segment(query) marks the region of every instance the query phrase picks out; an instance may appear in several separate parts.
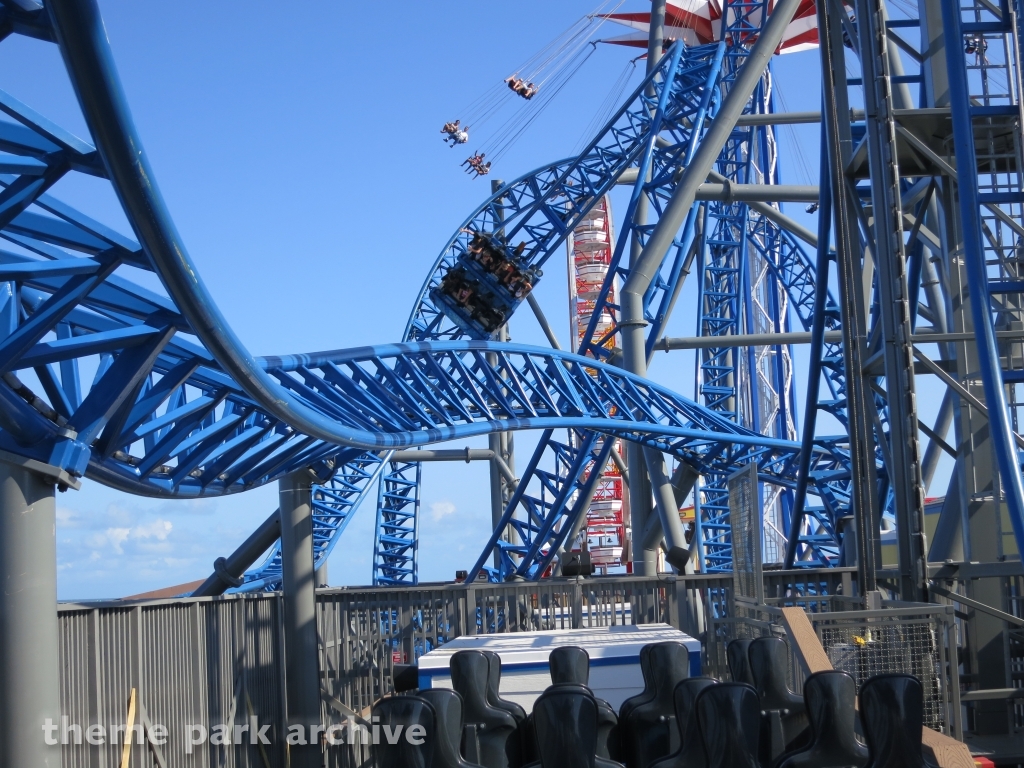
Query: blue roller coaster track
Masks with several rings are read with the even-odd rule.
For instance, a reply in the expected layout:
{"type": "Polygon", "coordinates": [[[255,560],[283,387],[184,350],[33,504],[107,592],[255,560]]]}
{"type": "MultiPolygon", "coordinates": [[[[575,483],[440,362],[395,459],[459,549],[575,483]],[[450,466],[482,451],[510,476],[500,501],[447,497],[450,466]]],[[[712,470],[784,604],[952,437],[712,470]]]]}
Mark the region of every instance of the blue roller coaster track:
{"type": "MultiPolygon", "coordinates": [[[[623,247],[631,241],[645,242],[675,189],[680,172],[699,144],[705,122],[713,113],[758,29],[750,20],[760,12],[760,3],[736,5],[730,37],[744,44],[672,49],[580,155],[533,171],[499,189],[463,222],[437,259],[412,311],[405,336],[410,340],[446,340],[478,335],[435,298],[444,276],[464,262],[473,234],[500,232],[507,242],[524,242],[524,267],[539,269],[561,247],[573,227],[630,167],[638,173],[608,274],[579,351],[606,360],[617,323],[599,339],[594,334],[603,307],[617,320],[619,307],[608,301],[614,279],[628,279],[623,247]],[[642,225],[632,220],[642,197],[647,197],[652,218],[642,225]]],[[[473,570],[483,568],[494,581],[515,575],[535,578],[543,573],[584,504],[590,484],[599,478],[589,468],[603,466],[612,447],[593,433],[572,430],[564,437],[547,429],[507,505],[502,520],[473,570]],[[498,568],[484,566],[491,551],[497,553],[498,568]],[[515,531],[515,536],[501,536],[507,526],[515,531]]],[[[814,265],[791,235],[743,204],[711,203],[705,217],[723,222],[715,234],[695,240],[697,206],[645,299],[649,356],[663,332],[685,277],[684,264],[691,249],[700,252],[706,280],[720,275],[749,281],[749,264],[757,256],[766,267],[775,326],[787,323],[782,296],[786,296],[806,330],[813,320],[814,265]]],[[[400,478],[402,505],[409,513],[393,514],[394,494],[380,490],[374,560],[375,584],[416,583],[415,547],[419,481],[410,483],[408,466],[392,464],[387,475],[400,478]]],[[[827,456],[814,456],[815,483],[810,488],[826,501],[822,508],[807,507],[806,515],[815,524],[802,527],[800,562],[808,565],[835,564],[838,558],[838,523],[850,498],[841,478],[847,474],[840,438],[827,456]]],[[[731,568],[728,515],[722,474],[707,473],[698,535],[704,538],[705,570],[731,568]]],[[[769,126],[741,129],[724,153],[719,169],[732,181],[753,180],[751,146],[768,144],[769,126]]],[[[714,322],[715,314],[752,323],[750,310],[738,307],[741,291],[731,287],[702,313],[701,332],[710,336],[741,332],[736,321],[714,322]]],[[[750,413],[745,423],[760,433],[793,437],[792,389],[765,421],[750,413]]],[[[839,354],[829,354],[829,409],[842,419],[842,373],[839,354]]],[[[760,392],[732,393],[729,398],[718,396],[713,381],[701,388],[707,405],[713,409],[742,395],[755,404],[760,392]]],[[[778,393],[790,372],[781,370],[780,353],[769,376],[778,393]]],[[[764,81],[749,106],[752,111],[768,111],[764,81]]],[[[717,368],[712,378],[736,381],[736,363],[717,368]]],[[[709,359],[735,359],[734,347],[711,352],[709,359]]],[[[830,328],[837,327],[838,311],[830,296],[830,328]]],[[[789,519],[784,514],[778,527],[788,529],[789,519]]],[[[783,491],[781,504],[787,504],[791,493],[783,491]]]]}
{"type": "MultiPolygon", "coordinates": [[[[626,280],[630,272],[623,259],[625,246],[633,240],[644,243],[674,191],[680,173],[700,142],[702,127],[744,60],[747,44],[675,48],[632,96],[583,156],[537,170],[496,192],[463,225],[438,259],[410,319],[407,338],[456,338],[465,332],[429,299],[442,276],[459,262],[472,231],[534,231],[516,223],[540,220],[541,233],[528,250],[533,265],[541,265],[568,234],[552,228],[541,215],[553,199],[565,203],[561,220],[571,222],[566,212],[575,210],[581,218],[627,167],[626,159],[603,165],[609,175],[581,199],[576,189],[566,189],[564,179],[612,136],[616,141],[649,118],[651,130],[634,134],[643,151],[629,151],[637,177],[605,281],[580,346],[581,353],[607,359],[618,322],[598,338],[595,331],[603,308],[617,322],[619,307],[609,301],[614,279],[626,280]],[[639,201],[646,196],[654,218],[640,226],[633,221],[639,201]]],[[[786,298],[808,331],[814,316],[814,265],[791,235],[743,204],[709,203],[701,236],[695,243],[697,204],[645,299],[648,357],[662,334],[686,275],[684,264],[691,249],[700,254],[701,300],[700,336],[787,329],[786,298]],[[770,328],[754,328],[749,271],[756,260],[765,266],[770,328]],[[739,306],[745,293],[749,306],[739,306]]],[[[473,570],[483,568],[494,581],[517,576],[536,577],[542,574],[577,516],[584,513],[592,466],[604,466],[611,445],[592,455],[597,439],[593,433],[573,432],[563,438],[546,431],[504,513],[500,527],[511,526],[516,535],[509,537],[496,530],[473,570]],[[492,550],[498,555],[498,568],[484,566],[492,550]]],[[[735,419],[736,399],[746,398],[746,425],[763,434],[794,437],[793,395],[781,353],[770,357],[775,369],[741,379],[749,391],[737,391],[737,369],[737,349],[728,346],[704,354],[704,404],[735,419]],[[758,414],[759,391],[751,391],[751,382],[770,380],[769,394],[775,394],[775,412],[758,414]]],[[[838,559],[838,523],[846,504],[836,502],[836,486],[844,502],[850,496],[836,477],[847,474],[840,445],[835,444],[829,460],[815,457],[812,493],[819,491],[826,504],[820,508],[808,507],[800,541],[801,564],[835,564],[838,559]]],[[[702,507],[696,534],[703,538],[704,570],[730,569],[731,551],[724,475],[708,474],[696,502],[702,507]]],[[[736,182],[777,181],[776,158],[766,156],[771,128],[760,126],[736,130],[718,165],[725,178],[736,182]],[[754,168],[756,157],[771,169],[754,168]]],[[[760,15],[760,3],[735,4],[729,39],[750,42],[759,29],[750,19],[760,15]]],[[[828,359],[830,410],[843,421],[841,357],[833,350],[828,359]]],[[[769,111],[771,102],[766,96],[770,75],[765,76],[747,111],[769,111]]],[[[789,491],[776,502],[785,507],[778,528],[788,530],[789,491]]],[[[838,327],[838,308],[829,296],[829,328],[838,327]]]]}
{"type": "MultiPolygon", "coordinates": [[[[593,430],[650,444],[707,472],[754,460],[774,483],[793,484],[797,442],[765,439],[661,387],[592,360],[555,351],[481,341],[436,341],[463,335],[447,325],[424,288],[408,336],[424,342],[282,357],[255,357],[239,342],[212,301],[172,222],[131,119],[95,4],[86,0],[53,0],[44,7],[5,4],[0,10],[0,30],[58,43],[93,143],[72,134],[1,91],[0,147],[5,154],[0,181],[0,235],[9,247],[0,253],[4,321],[0,352],[0,450],[143,496],[183,498],[238,493],[311,465],[332,479],[317,487],[316,562],[323,561],[376,476],[397,484],[397,471],[385,468],[388,450],[509,429],[593,430]],[[50,186],[71,172],[109,179],[134,232],[132,239],[47,195],[50,186]],[[156,273],[167,296],[143,289],[113,273],[122,265],[156,273]]],[[[583,154],[510,184],[466,222],[465,230],[495,231],[499,206],[505,242],[525,241],[530,265],[541,266],[591,204],[634,162],[654,156],[655,136],[671,141],[656,152],[664,167],[678,165],[693,140],[691,117],[708,108],[707,82],[717,56],[714,49],[688,51],[678,46],[583,154]]],[[[269,588],[281,563],[273,552],[259,573],[249,573],[248,588],[269,588]]],[[[433,272],[432,282],[465,251],[469,235],[460,231],[433,272]]],[[[395,498],[394,487],[385,484],[384,498],[395,498]]]]}
{"type": "MultiPolygon", "coordinates": [[[[375,480],[383,480],[374,563],[378,580],[414,581],[418,471],[389,461],[388,450],[507,430],[545,429],[540,450],[558,454],[569,471],[552,475],[550,492],[533,499],[524,480],[506,512],[525,548],[505,561],[537,576],[587,480],[580,474],[590,454],[603,461],[611,444],[595,432],[654,446],[708,475],[726,473],[739,464],[757,461],[763,480],[793,488],[798,443],[765,435],[611,365],[556,351],[470,339],[433,300],[442,278],[465,255],[473,232],[499,233],[504,243],[524,243],[524,264],[539,270],[587,210],[632,166],[639,169],[633,200],[645,194],[659,214],[720,95],[725,45],[687,49],[677,44],[583,153],[506,184],[467,219],[437,260],[414,308],[403,344],[275,358],[255,358],[243,347],[213,302],[170,217],[125,101],[97,8],[91,0],[50,0],[44,8],[29,2],[0,6],[0,35],[24,34],[58,44],[92,139],[85,142],[1,90],[0,235],[9,246],[0,252],[0,451],[57,467],[69,478],[86,476],[128,493],[159,497],[198,497],[242,492],[312,465],[325,480],[315,492],[317,564],[322,563],[375,480]],[[70,172],[109,180],[135,235],[130,238],[51,197],[48,189],[70,172]],[[167,293],[151,292],[114,273],[123,267],[153,272],[167,293]],[[512,510],[521,505],[532,511],[528,523],[513,522],[512,510]],[[553,430],[570,430],[570,440],[554,441],[553,430]]],[[[768,263],[793,300],[809,301],[814,267],[796,244],[776,229],[778,243],[768,263]]],[[[694,232],[687,227],[648,298],[649,319],[660,334],[675,296],[694,232]]],[[[276,548],[261,566],[247,574],[242,589],[272,589],[281,570],[276,548]]],[[[814,454],[819,474],[842,464],[842,445],[825,441],[814,454]]],[[[655,225],[649,223],[634,233],[642,242],[655,225]]],[[[600,339],[584,350],[603,357],[600,339]]],[[[533,460],[528,474],[543,472],[533,460]]]]}

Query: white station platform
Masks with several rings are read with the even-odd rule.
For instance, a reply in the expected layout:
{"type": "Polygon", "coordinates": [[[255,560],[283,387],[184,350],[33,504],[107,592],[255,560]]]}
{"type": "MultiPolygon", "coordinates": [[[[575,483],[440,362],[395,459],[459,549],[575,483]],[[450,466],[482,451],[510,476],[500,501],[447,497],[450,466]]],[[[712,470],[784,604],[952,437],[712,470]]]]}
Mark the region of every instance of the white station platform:
{"type": "Polygon", "coordinates": [[[701,675],[701,651],[699,641],[666,624],[618,626],[592,629],[541,631],[460,637],[420,657],[418,663],[420,688],[452,688],[449,661],[453,653],[463,650],[486,650],[496,652],[502,659],[502,672],[500,690],[502,697],[518,703],[530,711],[536,698],[551,684],[548,659],[551,651],[558,646],[577,646],[586,650],[590,657],[590,686],[596,697],[604,699],[617,710],[625,699],[641,692],[644,687],[639,661],[641,647],[652,643],[668,641],[682,642],[690,653],[690,676],[701,675]]]}

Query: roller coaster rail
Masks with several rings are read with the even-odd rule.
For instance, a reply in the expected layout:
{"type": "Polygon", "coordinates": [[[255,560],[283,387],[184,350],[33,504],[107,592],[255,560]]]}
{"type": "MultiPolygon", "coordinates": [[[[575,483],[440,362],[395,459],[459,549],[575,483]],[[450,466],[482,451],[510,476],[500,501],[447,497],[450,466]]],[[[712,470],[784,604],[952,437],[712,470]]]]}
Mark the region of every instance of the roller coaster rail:
{"type": "MultiPolygon", "coordinates": [[[[324,558],[348,516],[375,472],[364,453],[513,428],[602,427],[594,379],[580,361],[559,353],[494,348],[502,360],[500,385],[482,356],[493,348],[398,346],[359,353],[267,359],[249,355],[211,300],[166,210],[127,108],[97,10],[91,3],[55,2],[42,9],[2,8],[7,30],[58,42],[96,147],[77,138],[8,95],[0,95],[0,109],[14,121],[0,124],[0,143],[15,159],[6,162],[0,206],[1,235],[17,249],[2,253],[8,298],[4,310],[9,334],[0,346],[2,425],[0,450],[60,468],[71,478],[86,475],[124,491],[148,496],[187,497],[238,492],[314,465],[326,481],[340,467],[345,489],[330,503],[318,541],[318,562],[324,558]],[[72,171],[109,179],[139,240],[133,240],[74,210],[45,193],[59,178],[72,171]],[[112,273],[121,265],[157,273],[170,298],[147,291],[112,273]],[[507,394],[510,378],[538,389],[507,394]],[[451,400],[417,387],[450,386],[451,400]],[[497,421],[473,421],[494,416],[488,397],[503,406],[497,421]],[[409,410],[377,398],[412,398],[409,410]],[[527,368],[516,372],[507,362],[514,357],[527,368]]],[[[587,153],[551,174],[573,201],[594,199],[641,150],[643,142],[629,145],[624,156],[595,141],[587,153]]],[[[548,224],[505,218],[508,239],[524,235],[550,245],[562,242],[572,215],[561,220],[545,196],[532,207],[548,224]]],[[[653,442],[699,463],[716,441],[687,419],[669,415],[662,432],[680,439],[653,442]]],[[[653,388],[599,365],[598,384],[630,382],[608,401],[631,406],[606,425],[637,409],[636,427],[655,412],[634,397],[653,388]]],[[[640,133],[650,104],[641,97],[642,108],[625,118],[633,133],[610,127],[613,147],[627,147],[626,136],[640,133]]],[[[713,421],[713,428],[725,428],[743,448],[720,454],[751,457],[744,441],[756,440],[713,421]]],[[[666,401],[698,415],[701,409],[665,392],[666,401]]],[[[538,266],[546,257],[540,248],[530,248],[538,266]]],[[[775,447],[790,456],[795,447],[782,441],[775,447]]],[[[679,77],[696,77],[703,63],[679,77]]],[[[507,201],[517,186],[511,185],[500,198],[507,201]]],[[[684,107],[691,90],[679,88],[684,107]]],[[[521,187],[537,187],[535,175],[521,187]]],[[[663,66],[680,61],[681,50],[663,66]]],[[[648,147],[657,132],[648,130],[648,147]]]]}
{"type": "MultiPolygon", "coordinates": [[[[438,385],[416,367],[443,368],[454,383],[465,371],[453,362],[470,348],[381,348],[359,359],[343,354],[312,357],[302,365],[252,357],[238,341],[211,301],[169,218],[129,115],[95,8],[85,3],[56,2],[44,9],[3,8],[6,31],[58,42],[97,147],[73,136],[5,93],[0,98],[0,109],[16,122],[0,125],[0,143],[15,158],[5,161],[0,212],[3,236],[18,249],[3,254],[8,300],[2,310],[10,332],[0,348],[2,421],[1,450],[60,468],[70,479],[85,474],[125,491],[152,496],[211,495],[241,491],[316,464],[325,481],[316,559],[321,562],[380,469],[380,451],[504,429],[597,427],[555,407],[538,409],[528,398],[497,416],[487,408],[457,425],[410,417],[368,398],[356,409],[337,402],[371,387],[394,385],[390,396],[409,398],[419,384],[438,385]],[[132,240],[71,209],[45,192],[69,171],[110,178],[139,241],[132,240]],[[112,274],[120,265],[157,272],[171,296],[167,299],[112,274]],[[82,386],[89,359],[98,358],[91,386],[82,386]],[[376,366],[373,376],[360,365],[376,366]]],[[[465,222],[436,263],[410,319],[407,337],[434,341],[465,337],[430,300],[430,291],[465,252],[471,231],[500,232],[506,242],[525,241],[528,265],[540,268],[562,242],[575,221],[632,166],[639,170],[633,200],[645,193],[659,213],[700,137],[703,119],[714,116],[714,94],[726,48],[721,43],[687,50],[676,46],[581,156],[550,165],[500,189],[465,222]]],[[[805,537],[802,544],[818,548],[819,556],[802,562],[829,562],[838,541],[836,522],[851,498],[842,478],[849,460],[842,437],[817,440],[812,479],[825,504],[818,521],[832,537],[805,537]]],[[[811,328],[814,266],[791,235],[759,219],[755,224],[782,245],[762,253],[806,328],[811,328]]],[[[647,298],[651,352],[677,293],[688,252],[705,247],[687,226],[647,298]]],[[[585,478],[569,477],[573,490],[562,493],[563,473],[556,473],[551,501],[540,500],[534,534],[563,530],[568,501],[577,498],[585,478]]],[[[603,442],[581,431],[567,442],[542,440],[542,449],[561,453],[568,468],[603,442]]],[[[477,396],[507,397],[509,381],[536,373],[511,366],[475,390],[477,396]]],[[[832,411],[843,422],[844,378],[837,354],[827,354],[832,411]]],[[[543,360],[587,377],[597,369],[549,352],[543,360]]],[[[733,464],[709,465],[699,451],[681,454],[706,472],[725,471],[733,464]]],[[[634,235],[642,243],[655,224],[629,229],[629,222],[615,253],[634,235]]],[[[640,418],[630,433],[607,423],[607,435],[641,434],[640,418]]],[[[525,546],[535,555],[552,550],[527,536],[525,546]]],[[[464,416],[468,403],[451,400],[445,406],[464,416]]],[[[587,351],[601,356],[603,340],[591,338],[587,351]]],[[[274,583],[266,574],[249,582],[265,587],[274,583]]],[[[630,274],[616,262],[608,277],[630,274]]],[[[488,364],[476,361],[469,374],[483,372],[488,364]]],[[[765,475],[791,481],[789,470],[765,475]]],[[[524,352],[523,365],[541,360],[524,352]]],[[[669,447],[647,436],[645,443],[669,447]]]]}

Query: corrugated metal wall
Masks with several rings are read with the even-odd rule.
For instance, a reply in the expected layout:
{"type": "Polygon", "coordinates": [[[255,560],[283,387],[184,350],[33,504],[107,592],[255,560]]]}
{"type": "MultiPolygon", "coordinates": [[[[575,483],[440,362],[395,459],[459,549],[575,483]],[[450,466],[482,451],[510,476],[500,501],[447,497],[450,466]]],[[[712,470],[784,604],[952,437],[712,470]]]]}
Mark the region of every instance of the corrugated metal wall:
{"type": "MultiPolygon", "coordinates": [[[[62,604],[59,609],[62,717],[70,724],[101,725],[107,730],[105,744],[89,744],[83,731],[80,744],[70,743],[62,747],[63,768],[119,768],[122,746],[111,738],[111,730],[126,723],[129,695],[135,687],[138,707],[136,723],[141,722],[143,708],[150,723],[168,728],[164,746],[132,749],[131,768],[271,768],[284,765],[282,741],[284,732],[283,641],[281,632],[282,600],[279,594],[187,600],[168,600],[134,604],[62,604]],[[260,749],[242,732],[243,743],[230,745],[207,743],[188,752],[186,745],[192,726],[202,726],[210,734],[214,725],[248,724],[251,712],[261,725],[270,724],[271,744],[260,749]]],[[[69,741],[74,742],[79,734],[69,730],[69,741]]]]}

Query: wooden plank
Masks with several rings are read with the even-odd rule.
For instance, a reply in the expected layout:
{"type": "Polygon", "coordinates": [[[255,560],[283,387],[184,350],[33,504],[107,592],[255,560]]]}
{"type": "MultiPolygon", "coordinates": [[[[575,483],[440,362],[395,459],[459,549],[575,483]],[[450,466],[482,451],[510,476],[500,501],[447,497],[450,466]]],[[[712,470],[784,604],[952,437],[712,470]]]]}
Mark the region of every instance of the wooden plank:
{"type": "MultiPolygon", "coordinates": [[[[805,611],[799,607],[782,608],[784,625],[793,647],[807,674],[834,669],[805,611]]],[[[940,768],[975,768],[975,763],[967,747],[964,743],[926,727],[922,733],[922,742],[926,756],[930,750],[933,762],[940,768]]],[[[856,704],[859,711],[859,698],[856,704]]]]}
{"type": "Polygon", "coordinates": [[[940,768],[976,768],[976,764],[967,746],[963,743],[929,728],[924,728],[922,734],[922,741],[927,757],[927,750],[932,750],[931,760],[940,768]]]}
{"type": "Polygon", "coordinates": [[[134,722],[136,713],[136,689],[132,687],[129,699],[126,721],[127,725],[120,764],[120,768],[128,768],[131,754],[132,738],[134,722]]]}
{"type": "Polygon", "coordinates": [[[832,670],[833,666],[819,640],[811,622],[803,609],[796,607],[782,608],[784,625],[791,641],[808,675],[821,671],[832,670]]]}

